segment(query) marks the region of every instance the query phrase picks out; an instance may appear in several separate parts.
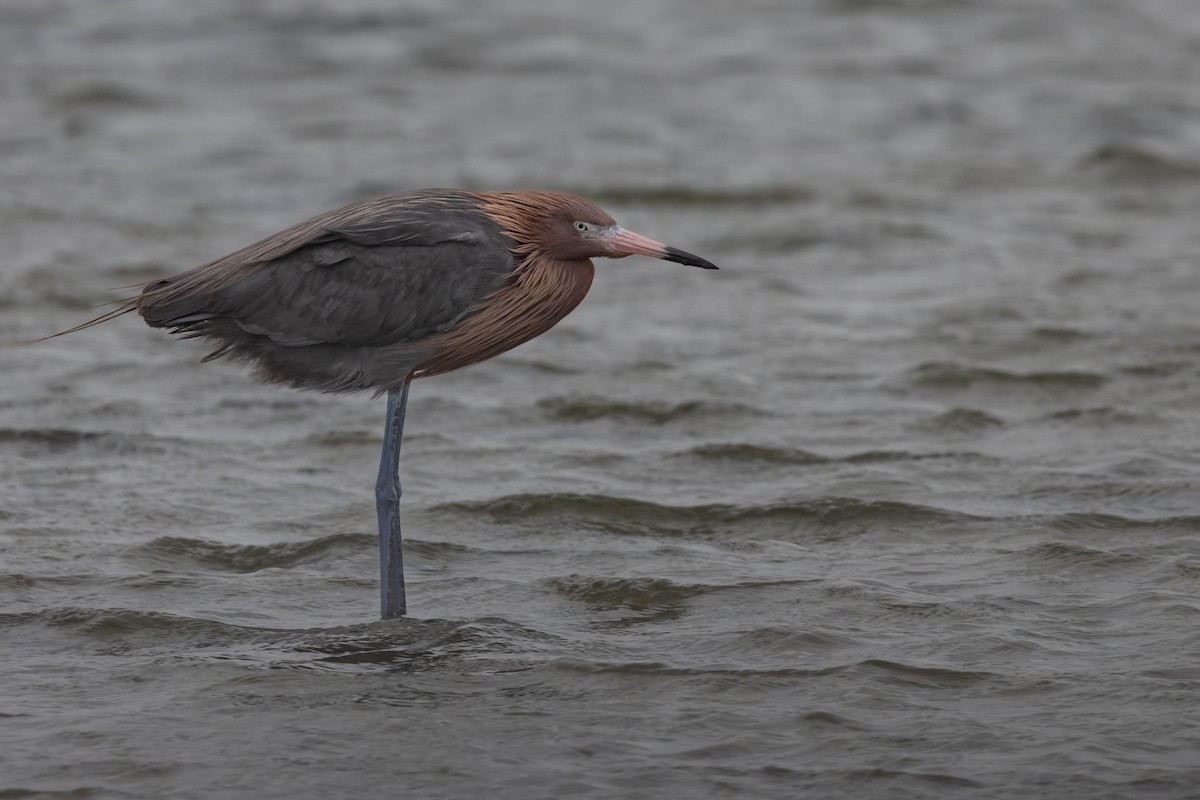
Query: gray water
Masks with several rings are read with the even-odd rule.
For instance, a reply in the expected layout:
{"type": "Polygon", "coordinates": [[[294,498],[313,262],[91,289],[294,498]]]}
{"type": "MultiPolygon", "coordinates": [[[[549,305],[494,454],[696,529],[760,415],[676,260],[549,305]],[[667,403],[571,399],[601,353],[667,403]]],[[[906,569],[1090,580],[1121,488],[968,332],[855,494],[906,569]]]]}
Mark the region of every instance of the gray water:
{"type": "Polygon", "coordinates": [[[127,798],[1184,798],[1200,796],[1200,225],[1200,7],[1192,0],[844,0],[457,2],[21,0],[0,4],[0,340],[30,339],[78,323],[126,287],[203,263],[310,215],[368,195],[426,186],[567,189],[596,200],[628,227],[720,263],[718,274],[638,258],[602,263],[586,303],[548,335],[482,366],[414,385],[402,464],[411,618],[379,622],[373,490],[384,405],[365,396],[327,396],[257,385],[236,364],[199,364],[206,347],[150,330],[133,317],[33,346],[0,349],[0,797],[127,798]]]}

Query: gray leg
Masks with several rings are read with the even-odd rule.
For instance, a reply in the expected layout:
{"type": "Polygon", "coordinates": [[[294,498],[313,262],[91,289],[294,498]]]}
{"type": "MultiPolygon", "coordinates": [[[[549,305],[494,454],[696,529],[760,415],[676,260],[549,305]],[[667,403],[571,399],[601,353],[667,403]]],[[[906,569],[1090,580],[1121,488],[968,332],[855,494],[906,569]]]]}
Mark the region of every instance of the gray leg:
{"type": "Polygon", "coordinates": [[[381,594],[381,617],[386,619],[404,616],[406,610],[401,533],[399,515],[400,484],[398,474],[399,458],[409,386],[407,382],[402,389],[389,392],[384,441],[376,487],[376,495],[379,530],[381,594]]]}

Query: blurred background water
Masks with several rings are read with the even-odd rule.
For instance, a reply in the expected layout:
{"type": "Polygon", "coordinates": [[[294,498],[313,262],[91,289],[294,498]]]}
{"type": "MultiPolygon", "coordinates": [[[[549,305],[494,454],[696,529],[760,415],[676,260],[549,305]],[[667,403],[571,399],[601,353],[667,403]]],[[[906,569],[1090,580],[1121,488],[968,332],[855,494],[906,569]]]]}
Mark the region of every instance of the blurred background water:
{"type": "Polygon", "coordinates": [[[414,385],[402,467],[411,619],[377,622],[373,489],[383,403],[259,386],[234,364],[199,364],[204,345],[172,340],[128,317],[84,333],[0,353],[0,798],[513,797],[1189,798],[1200,780],[1200,412],[1200,225],[1200,8],[1191,0],[699,0],[504,2],[21,0],[0,4],[0,340],[30,339],[76,324],[129,286],[203,263],[310,215],[368,195],[428,186],[568,189],[598,201],[624,225],[720,263],[719,274],[641,259],[602,263],[586,303],[549,334],[485,365],[414,385]]]}

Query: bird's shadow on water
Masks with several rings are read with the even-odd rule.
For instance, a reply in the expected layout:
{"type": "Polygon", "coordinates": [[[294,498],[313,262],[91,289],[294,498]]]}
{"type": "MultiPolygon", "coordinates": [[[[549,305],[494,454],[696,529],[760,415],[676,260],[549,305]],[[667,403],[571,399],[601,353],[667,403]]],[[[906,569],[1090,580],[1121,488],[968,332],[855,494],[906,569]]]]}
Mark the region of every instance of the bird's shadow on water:
{"type": "Polygon", "coordinates": [[[349,672],[420,672],[428,670],[464,672],[497,672],[518,670],[562,649],[559,637],[496,616],[467,619],[400,619],[322,628],[293,628],[267,627],[156,611],[68,607],[27,613],[0,615],[0,632],[10,632],[40,649],[76,654],[86,661],[99,656],[144,661],[234,666],[250,670],[319,670],[349,672]]]}
{"type": "Polygon", "coordinates": [[[492,673],[521,671],[562,651],[560,637],[497,616],[472,619],[398,619],[331,628],[257,631],[221,651],[203,657],[236,662],[251,669],[329,671],[343,673],[492,673]]]}
{"type": "Polygon", "coordinates": [[[558,648],[558,637],[496,616],[468,620],[440,619],[415,620],[410,618],[330,629],[293,632],[267,645],[267,651],[275,656],[267,667],[347,671],[418,672],[437,669],[493,671],[510,671],[522,669],[532,653],[558,648]]]}

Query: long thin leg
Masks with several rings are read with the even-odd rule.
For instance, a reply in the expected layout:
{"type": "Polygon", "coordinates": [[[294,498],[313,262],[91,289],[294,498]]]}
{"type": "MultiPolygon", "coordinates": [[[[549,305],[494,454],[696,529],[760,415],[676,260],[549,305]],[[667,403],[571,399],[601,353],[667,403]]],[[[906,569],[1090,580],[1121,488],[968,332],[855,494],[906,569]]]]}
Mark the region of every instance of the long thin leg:
{"type": "Polygon", "coordinates": [[[409,386],[406,382],[402,389],[389,392],[384,440],[376,488],[376,496],[379,527],[381,597],[381,617],[386,619],[404,616],[406,609],[401,532],[399,514],[401,490],[398,474],[400,452],[409,386]]]}

